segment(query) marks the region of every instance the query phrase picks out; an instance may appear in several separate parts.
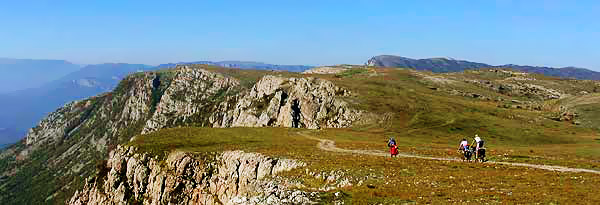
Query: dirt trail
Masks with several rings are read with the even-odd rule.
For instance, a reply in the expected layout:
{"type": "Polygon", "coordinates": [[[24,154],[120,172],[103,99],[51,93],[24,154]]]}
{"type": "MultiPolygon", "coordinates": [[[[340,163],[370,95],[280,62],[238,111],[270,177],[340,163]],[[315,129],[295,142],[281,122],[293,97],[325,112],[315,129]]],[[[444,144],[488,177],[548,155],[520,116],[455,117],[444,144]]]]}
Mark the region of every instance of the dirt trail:
{"type": "MultiPolygon", "coordinates": [[[[389,153],[381,151],[365,150],[352,150],[339,148],[335,146],[335,142],[331,140],[323,139],[318,138],[310,135],[304,132],[298,132],[300,135],[310,139],[320,141],[317,145],[319,149],[327,151],[347,153],[380,156],[384,157],[389,156],[389,153]]],[[[587,169],[573,168],[559,166],[545,165],[541,165],[522,163],[504,162],[488,161],[485,163],[499,164],[513,166],[527,167],[546,170],[564,172],[584,172],[589,173],[600,174],[600,171],[587,169]]],[[[452,161],[462,161],[461,159],[455,158],[448,158],[430,157],[406,154],[401,153],[397,156],[402,157],[433,160],[452,161]]]]}

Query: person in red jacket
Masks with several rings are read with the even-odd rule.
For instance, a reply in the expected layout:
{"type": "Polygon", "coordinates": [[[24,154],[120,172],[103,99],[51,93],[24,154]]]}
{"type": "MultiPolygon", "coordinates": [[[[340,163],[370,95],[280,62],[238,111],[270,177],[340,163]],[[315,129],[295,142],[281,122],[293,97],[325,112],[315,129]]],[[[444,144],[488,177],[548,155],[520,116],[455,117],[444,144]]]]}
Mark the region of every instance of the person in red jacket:
{"type": "Polygon", "coordinates": [[[394,145],[390,147],[390,151],[391,157],[397,157],[398,153],[398,146],[394,144],[394,145]]]}
{"type": "Polygon", "coordinates": [[[392,136],[388,142],[388,147],[390,148],[390,152],[392,158],[393,157],[397,156],[398,152],[398,148],[395,140],[392,136]]]}

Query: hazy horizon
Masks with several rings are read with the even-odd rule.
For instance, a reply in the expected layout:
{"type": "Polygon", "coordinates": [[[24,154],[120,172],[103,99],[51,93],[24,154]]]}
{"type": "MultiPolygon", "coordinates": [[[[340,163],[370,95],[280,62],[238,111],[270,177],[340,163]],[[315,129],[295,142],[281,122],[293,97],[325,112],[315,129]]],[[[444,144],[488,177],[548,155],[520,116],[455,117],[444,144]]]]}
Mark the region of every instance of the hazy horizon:
{"type": "MultiPolygon", "coordinates": [[[[3,58],[7,59],[30,60],[62,60],[79,66],[83,68],[90,65],[109,64],[135,64],[151,66],[159,66],[160,64],[179,63],[187,63],[204,61],[217,62],[225,62],[229,61],[244,62],[263,63],[267,64],[284,65],[293,65],[316,66],[326,66],[346,64],[350,64],[350,63],[323,64],[316,65],[312,64],[301,64],[279,63],[275,63],[258,61],[248,60],[237,60],[233,59],[223,60],[207,60],[203,59],[197,60],[179,61],[167,62],[156,64],[151,64],[132,62],[104,62],[87,64],[83,63],[79,63],[66,59],[40,59],[24,58],[20,58],[0,57],[1,60],[3,58]]],[[[448,56],[427,57],[423,58],[418,58],[400,55],[394,55],[395,56],[405,57],[415,59],[420,59],[443,58],[447,58],[455,60],[461,60],[474,62],[479,63],[484,63],[489,64],[493,66],[497,66],[513,64],[515,63],[492,64],[485,62],[480,62],[467,59],[461,59],[448,56]]],[[[595,71],[600,72],[600,69],[589,68],[585,67],[571,66],[562,66],[562,67],[547,65],[518,64],[514,65],[527,66],[544,67],[559,68],[574,67],[587,69],[595,71]]],[[[366,60],[361,63],[351,64],[352,65],[362,65],[367,62],[368,59],[378,55],[374,55],[364,59],[366,60]]],[[[380,54],[383,55],[392,55],[394,54],[380,54]]]]}

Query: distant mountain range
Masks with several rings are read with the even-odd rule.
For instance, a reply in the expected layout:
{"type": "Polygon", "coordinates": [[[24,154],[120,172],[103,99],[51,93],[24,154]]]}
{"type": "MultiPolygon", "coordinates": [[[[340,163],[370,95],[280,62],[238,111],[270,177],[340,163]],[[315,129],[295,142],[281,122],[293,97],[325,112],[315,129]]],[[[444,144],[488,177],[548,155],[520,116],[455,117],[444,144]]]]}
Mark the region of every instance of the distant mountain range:
{"type": "Polygon", "coordinates": [[[0,93],[6,93],[30,88],[34,88],[57,79],[69,73],[79,70],[81,66],[62,60],[42,60],[22,59],[0,58],[0,93]]]}
{"type": "Polygon", "coordinates": [[[264,70],[281,70],[293,72],[302,72],[311,68],[313,66],[299,65],[286,65],[268,64],[260,62],[244,61],[221,61],[217,62],[209,61],[197,61],[195,62],[186,62],[176,63],[162,64],[156,67],[165,68],[170,68],[174,67],[179,64],[200,64],[217,66],[229,68],[249,69],[264,70]]]}
{"type": "MultiPolygon", "coordinates": [[[[26,60],[15,60],[10,64],[15,68],[21,68],[32,65],[37,65],[41,68],[34,69],[33,67],[29,69],[30,75],[37,75],[37,72],[46,72],[57,68],[51,65],[59,65],[63,64],[76,66],[78,70],[68,73],[61,71],[56,72],[64,74],[35,88],[31,88],[7,93],[0,93],[0,128],[0,144],[13,143],[24,137],[28,129],[32,127],[40,121],[44,116],[67,103],[74,100],[78,100],[97,95],[101,93],[110,91],[116,87],[122,78],[132,73],[139,71],[148,71],[173,67],[178,64],[202,64],[233,68],[253,69],[264,70],[283,70],[295,72],[300,72],[311,68],[311,66],[295,65],[279,65],[256,62],[234,61],[223,61],[219,62],[203,61],[162,64],[158,66],[154,66],[139,64],[110,63],[93,65],[88,65],[82,68],[70,63],[66,61],[26,60]],[[27,65],[19,65],[24,62],[27,65]],[[50,64],[43,64],[47,62],[50,64]]],[[[6,78],[10,79],[11,73],[7,73],[6,78]]],[[[23,82],[12,82],[15,83],[24,83],[28,80],[24,78],[23,82]]]]}
{"type": "Polygon", "coordinates": [[[0,119],[0,125],[3,129],[0,130],[0,144],[11,143],[16,141],[24,136],[26,131],[42,119],[47,113],[51,112],[69,102],[75,100],[83,99],[104,92],[111,91],[119,82],[122,78],[131,73],[138,71],[144,71],[152,69],[151,66],[139,64],[100,64],[98,65],[89,65],[82,68],[65,76],[36,88],[32,88],[8,93],[0,94],[0,119]]]}
{"type": "Polygon", "coordinates": [[[492,65],[448,58],[413,59],[399,56],[387,55],[378,55],[368,60],[367,65],[371,66],[388,67],[395,67],[412,68],[418,70],[426,70],[434,72],[457,72],[474,69],[485,68],[508,68],[525,72],[543,74],[549,76],[589,80],[600,80],[600,72],[598,72],[583,68],[567,67],[559,68],[532,66],[524,66],[511,64],[501,65],[492,65]]]}

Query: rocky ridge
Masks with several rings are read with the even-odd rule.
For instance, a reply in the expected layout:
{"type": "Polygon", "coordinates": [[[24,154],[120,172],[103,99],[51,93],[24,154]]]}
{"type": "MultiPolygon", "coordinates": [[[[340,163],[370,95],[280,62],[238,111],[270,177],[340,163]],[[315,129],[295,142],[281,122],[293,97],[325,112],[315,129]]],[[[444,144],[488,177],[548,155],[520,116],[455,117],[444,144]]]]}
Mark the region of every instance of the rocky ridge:
{"type": "Polygon", "coordinates": [[[164,162],[155,157],[151,157],[146,154],[137,152],[134,147],[119,147],[111,153],[106,165],[100,175],[94,178],[89,178],[83,190],[77,191],[67,204],[124,204],[128,203],[161,204],[278,204],[286,203],[303,204],[309,203],[316,194],[297,190],[293,190],[292,183],[276,176],[278,173],[305,166],[305,164],[296,160],[271,158],[257,153],[246,153],[242,151],[229,151],[213,156],[198,157],[182,152],[171,153],[164,162]]]}
{"type": "Polygon", "coordinates": [[[165,92],[152,117],[147,122],[142,133],[147,133],[161,128],[179,125],[193,125],[217,127],[259,127],[274,126],[304,128],[314,129],[347,127],[360,118],[361,112],[356,110],[349,109],[348,104],[337,97],[346,97],[350,95],[349,91],[338,87],[328,81],[312,78],[288,78],[269,75],[265,76],[260,80],[247,92],[240,92],[239,83],[236,79],[229,78],[218,75],[194,71],[184,73],[194,75],[182,77],[178,76],[165,92]]]}
{"type": "Polygon", "coordinates": [[[167,127],[186,126],[233,127],[256,127],[275,126],[317,129],[347,127],[360,118],[361,112],[349,108],[348,104],[337,97],[350,96],[350,92],[336,86],[331,82],[314,78],[288,78],[266,75],[248,91],[242,91],[238,80],[205,70],[186,66],[182,66],[174,72],[173,76],[161,75],[157,73],[146,73],[127,82],[127,88],[124,93],[110,93],[87,100],[74,102],[66,105],[42,120],[38,126],[30,130],[26,138],[26,144],[33,148],[40,145],[56,143],[70,135],[78,134],[83,127],[99,129],[91,125],[100,122],[106,122],[108,133],[80,133],[88,135],[101,134],[101,136],[92,136],[93,142],[106,141],[123,134],[123,129],[134,127],[143,134],[167,127]]]}
{"type": "MultiPolygon", "coordinates": [[[[263,77],[251,88],[240,86],[240,80],[221,73],[210,71],[199,65],[185,65],[169,70],[133,74],[124,79],[114,91],[84,100],[70,103],[52,113],[37,126],[29,131],[25,141],[4,151],[0,158],[8,166],[0,167],[0,177],[10,177],[25,173],[34,173],[53,176],[36,182],[32,182],[33,186],[53,186],[51,193],[35,193],[43,196],[41,201],[37,198],[33,201],[23,201],[23,203],[47,203],[67,197],[84,184],[76,178],[91,176],[96,162],[105,158],[109,148],[128,141],[136,135],[164,128],[184,126],[227,127],[252,127],[273,126],[306,128],[347,127],[360,119],[362,112],[351,108],[342,98],[352,95],[349,91],[338,87],[329,81],[312,78],[290,78],[268,75],[263,77]]],[[[0,181],[0,192],[5,193],[2,187],[19,187],[25,184],[15,180],[0,181]]],[[[0,202],[9,202],[12,195],[21,193],[7,192],[6,196],[0,196],[0,202]]],[[[39,180],[28,176],[25,180],[39,180]]]]}

